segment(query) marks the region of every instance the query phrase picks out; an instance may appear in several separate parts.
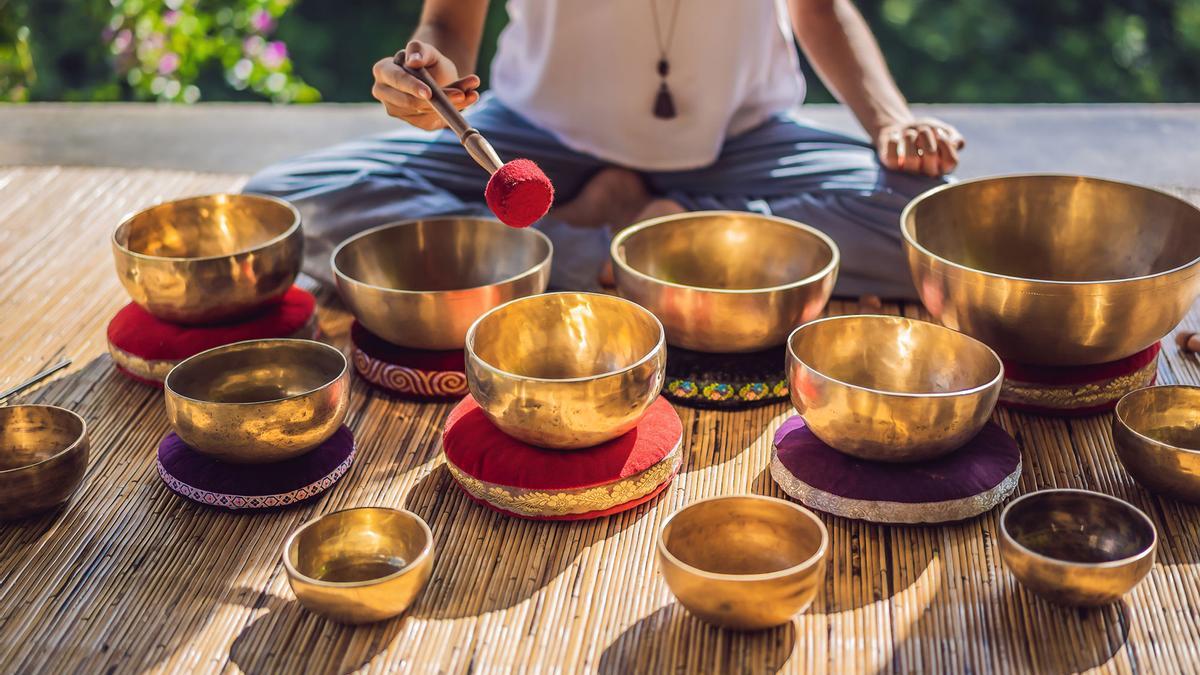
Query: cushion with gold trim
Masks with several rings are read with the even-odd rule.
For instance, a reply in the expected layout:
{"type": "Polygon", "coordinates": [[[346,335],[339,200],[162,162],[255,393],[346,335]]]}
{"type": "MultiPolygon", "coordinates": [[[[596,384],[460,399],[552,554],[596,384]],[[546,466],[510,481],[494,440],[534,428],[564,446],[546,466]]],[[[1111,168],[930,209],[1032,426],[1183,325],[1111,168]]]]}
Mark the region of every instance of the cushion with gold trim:
{"type": "Polygon", "coordinates": [[[747,409],[787,400],[789,396],[785,368],[785,352],[782,346],[751,353],[737,354],[714,354],[697,352],[671,346],[668,352],[663,394],[675,403],[689,407],[703,409],[747,409]]]}
{"type": "Polygon", "coordinates": [[[1030,366],[1005,361],[1005,378],[999,400],[1000,405],[1013,409],[1038,414],[1063,417],[1092,415],[1111,411],[1122,396],[1134,390],[1152,385],[1156,381],[1160,342],[1127,358],[1103,364],[1063,367],[1030,366]]]}
{"type": "Polygon", "coordinates": [[[358,322],[354,322],[351,329],[351,337],[353,345],[351,357],[357,372],[368,382],[401,398],[425,401],[456,400],[468,394],[464,349],[436,351],[405,348],[388,342],[370,332],[358,322]]]}
{"type": "Polygon", "coordinates": [[[468,396],[449,414],[443,434],[443,447],[449,472],[470,498],[505,515],[544,520],[571,520],[601,517],[625,511],[652,499],[668,485],[681,465],[682,423],[671,404],[661,397],[652,404],[638,427],[623,436],[603,444],[579,450],[553,450],[533,446],[509,437],[488,420],[472,397],[468,396]]]}
{"type": "Polygon", "coordinates": [[[257,511],[285,507],[305,502],[325,492],[341,479],[349,469],[355,457],[355,441],[347,426],[343,426],[319,447],[301,456],[275,463],[258,465],[232,464],[218,461],[191,449],[174,433],[168,434],[159,444],[157,456],[157,471],[167,488],[186,499],[208,506],[235,511],[257,511]]]}
{"type": "Polygon", "coordinates": [[[772,477],[785,493],[812,508],[843,517],[874,522],[905,524],[952,522],[974,517],[995,507],[1015,490],[1021,473],[1021,454],[1015,440],[997,424],[989,422],[975,438],[963,447],[943,457],[915,463],[890,463],[866,461],[839,452],[818,439],[799,416],[793,416],[782,425],[774,437],[774,451],[770,467],[772,477]]]}
{"type": "Polygon", "coordinates": [[[201,326],[175,324],[159,319],[132,302],[119,310],[107,326],[107,340],[110,353],[119,371],[135,380],[151,386],[160,387],[168,372],[180,361],[211,348],[245,340],[290,337],[315,338],[318,332],[314,295],[294,285],[278,302],[269,305],[250,317],[233,322],[201,326]]]}

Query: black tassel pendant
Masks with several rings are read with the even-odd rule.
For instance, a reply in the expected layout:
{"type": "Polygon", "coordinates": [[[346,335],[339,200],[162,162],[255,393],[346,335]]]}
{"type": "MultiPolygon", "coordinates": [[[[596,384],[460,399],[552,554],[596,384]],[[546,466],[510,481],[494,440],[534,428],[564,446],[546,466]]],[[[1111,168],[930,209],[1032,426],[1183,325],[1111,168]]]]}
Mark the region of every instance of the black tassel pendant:
{"type": "Polygon", "coordinates": [[[676,117],[676,112],[672,96],[666,83],[666,78],[669,73],[669,62],[664,58],[658,61],[657,66],[657,71],[659,75],[663,80],[655,100],[653,113],[655,117],[662,119],[670,119],[676,117]]]}

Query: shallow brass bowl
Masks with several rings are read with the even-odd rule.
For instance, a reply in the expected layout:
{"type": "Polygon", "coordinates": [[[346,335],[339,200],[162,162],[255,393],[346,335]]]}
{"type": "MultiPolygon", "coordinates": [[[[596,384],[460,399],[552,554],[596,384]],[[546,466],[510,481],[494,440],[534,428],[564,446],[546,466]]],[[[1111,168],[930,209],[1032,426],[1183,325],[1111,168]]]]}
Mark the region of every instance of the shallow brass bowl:
{"type": "Polygon", "coordinates": [[[547,236],[532,228],[511,228],[495,220],[464,217],[406,221],[380,226],[347,239],[334,250],[331,259],[336,285],[345,303],[364,327],[391,343],[411,348],[437,350],[462,349],[468,327],[485,312],[510,300],[543,292],[548,284],[553,248],[547,236]]]}
{"type": "Polygon", "coordinates": [[[217,194],[162,203],[126,218],[115,230],[112,244],[118,276],[133,301],[158,317],[171,322],[193,324],[218,322],[242,317],[265,304],[282,296],[291,286],[301,268],[303,245],[300,214],[291,204],[279,199],[259,195],[217,194]]]}
{"type": "Polygon", "coordinates": [[[912,201],[902,213],[902,231],[913,280],[924,304],[943,324],[984,341],[1007,359],[1026,364],[1061,366],[1103,363],[1127,357],[1157,342],[1180,322],[1200,292],[1200,209],[1171,195],[1151,189],[1101,179],[1054,175],[1021,175],[965,181],[932,189],[912,201]]]}
{"type": "Polygon", "coordinates": [[[1151,491],[1187,501],[1200,503],[1200,386],[1165,385],[1136,390],[1124,396],[1117,404],[1113,421],[1113,435],[1118,456],[1124,467],[1137,482],[1151,491]]]}
{"type": "Polygon", "coordinates": [[[1096,606],[1111,603],[1133,588],[1150,570],[1154,562],[1157,534],[1154,524],[1142,511],[1122,500],[1096,492],[1073,489],[1054,489],[1029,493],[1010,502],[1000,516],[1000,548],[1003,561],[1017,579],[1030,590],[1055,603],[1074,606],[1096,606]]]}
{"type": "Polygon", "coordinates": [[[982,342],[936,324],[896,316],[856,315],[831,317],[811,322],[796,329],[789,339],[786,359],[790,393],[794,406],[817,437],[835,449],[866,460],[896,462],[919,461],[947,454],[971,440],[986,424],[996,404],[1003,380],[1003,366],[998,356],[982,342]]]}
{"type": "Polygon", "coordinates": [[[759,495],[718,496],[695,502],[669,516],[657,539],[657,561],[671,592],[688,611],[707,623],[740,630],[760,630],[786,623],[810,605],[824,582],[829,536],[824,524],[812,511],[788,501],[759,495]]]}
{"type": "Polygon", "coordinates": [[[818,230],[790,220],[751,213],[715,211],[686,213],[648,220],[628,228],[615,237],[610,249],[618,293],[652,311],[663,323],[669,344],[697,351],[723,353],[751,352],[782,344],[793,327],[818,316],[827,303],[836,280],[840,257],[835,242],[818,230]]]}
{"type": "Polygon", "coordinates": [[[435,557],[433,535],[427,524],[415,514],[406,510],[377,507],[362,507],[333,512],[310,521],[291,534],[284,545],[283,562],[291,588],[302,605],[312,611],[342,623],[359,624],[387,619],[403,613],[423,590],[431,575],[435,557]]]}
{"type": "Polygon", "coordinates": [[[466,371],[470,392],[487,417],[509,436],[542,447],[566,449],[589,447],[615,438],[633,429],[659,394],[665,377],[666,347],[661,323],[646,309],[615,296],[585,293],[551,293],[519,299],[501,306],[482,316],[469,330],[466,337],[466,371]]]}
{"type": "Polygon", "coordinates": [[[184,360],[170,371],[164,383],[167,416],[176,433],[190,448],[221,461],[250,464],[271,463],[299,456],[319,446],[337,431],[347,412],[350,388],[350,374],[345,356],[337,349],[321,342],[297,339],[268,339],[239,342],[211,349],[184,360]]]}
{"type": "Polygon", "coordinates": [[[89,440],[86,424],[80,416],[66,409],[47,405],[15,405],[0,407],[0,520],[18,519],[46,511],[68,501],[82,480],[88,464],[89,440]]]}

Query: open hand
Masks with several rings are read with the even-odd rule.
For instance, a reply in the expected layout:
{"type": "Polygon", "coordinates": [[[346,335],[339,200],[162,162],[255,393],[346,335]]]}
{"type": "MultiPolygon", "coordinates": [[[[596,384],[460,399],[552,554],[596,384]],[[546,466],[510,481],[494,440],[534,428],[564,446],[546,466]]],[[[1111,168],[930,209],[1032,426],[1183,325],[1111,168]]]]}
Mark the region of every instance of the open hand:
{"type": "MultiPolygon", "coordinates": [[[[373,97],[382,102],[388,114],[422,129],[431,130],[440,129],[446,125],[429,102],[432,93],[424,83],[408,74],[393,62],[394,57],[387,57],[376,62],[373,68],[375,83],[372,90],[373,97]]],[[[480,98],[477,90],[480,85],[479,76],[471,74],[461,78],[454,63],[434,47],[426,43],[414,40],[407,44],[405,65],[411,68],[424,67],[432,77],[443,89],[450,101],[460,110],[472,105],[480,98]]]]}
{"type": "Polygon", "coordinates": [[[958,152],[966,145],[962,135],[951,125],[933,118],[924,118],[883,126],[876,135],[875,144],[882,165],[888,169],[936,177],[952,172],[958,164],[958,152]]]}

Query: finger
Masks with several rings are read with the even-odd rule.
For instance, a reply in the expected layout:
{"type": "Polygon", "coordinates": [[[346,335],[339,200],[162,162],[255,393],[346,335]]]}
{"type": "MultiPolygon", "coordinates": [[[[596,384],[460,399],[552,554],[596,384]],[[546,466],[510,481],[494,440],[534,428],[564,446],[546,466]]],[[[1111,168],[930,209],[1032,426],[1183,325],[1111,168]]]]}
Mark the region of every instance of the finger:
{"type": "Polygon", "coordinates": [[[424,67],[436,83],[443,86],[452,82],[458,77],[453,64],[433,46],[417,40],[411,40],[405,48],[405,66],[412,68],[424,67]]]}
{"type": "Polygon", "coordinates": [[[478,89],[481,85],[481,81],[478,75],[473,74],[461,78],[444,86],[448,89],[452,88],[461,90],[467,92],[478,89]]]}
{"type": "Polygon", "coordinates": [[[916,129],[909,128],[904,131],[900,154],[901,166],[902,170],[915,173],[920,171],[921,163],[921,159],[917,144],[918,133],[916,129]]]}
{"type": "Polygon", "coordinates": [[[452,99],[459,110],[462,110],[478,102],[480,95],[476,92],[472,91],[467,93],[465,97],[461,101],[454,99],[452,99]]]}
{"type": "Polygon", "coordinates": [[[941,175],[940,159],[937,140],[932,128],[927,125],[923,125],[918,128],[917,146],[921,157],[921,172],[926,175],[932,177],[941,175]]]}
{"type": "Polygon", "coordinates": [[[955,144],[947,139],[940,139],[938,146],[938,151],[940,163],[940,168],[943,174],[948,174],[954,171],[959,162],[958,151],[955,144]]]}
{"type": "Polygon", "coordinates": [[[399,110],[404,110],[410,115],[432,112],[432,108],[428,102],[397,90],[385,84],[375,84],[372,89],[372,96],[381,102],[392,106],[399,110]]]}
{"type": "Polygon", "coordinates": [[[899,170],[902,166],[901,151],[902,135],[898,130],[887,134],[884,141],[880,144],[879,155],[881,163],[884,167],[890,170],[899,170]]]}
{"type": "Polygon", "coordinates": [[[377,61],[373,69],[376,82],[381,83],[401,92],[426,100],[432,96],[432,92],[429,87],[416,78],[408,74],[390,59],[384,59],[377,61]]]}

